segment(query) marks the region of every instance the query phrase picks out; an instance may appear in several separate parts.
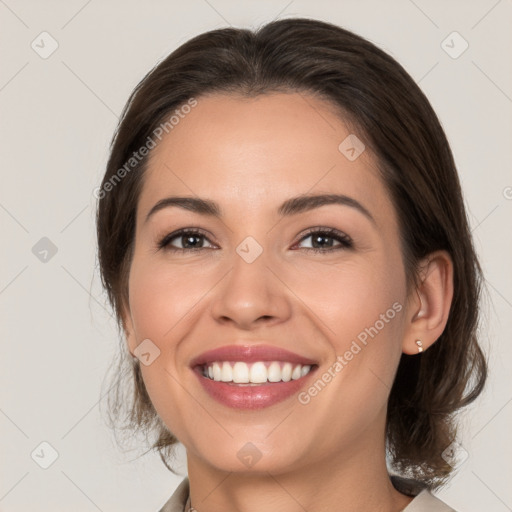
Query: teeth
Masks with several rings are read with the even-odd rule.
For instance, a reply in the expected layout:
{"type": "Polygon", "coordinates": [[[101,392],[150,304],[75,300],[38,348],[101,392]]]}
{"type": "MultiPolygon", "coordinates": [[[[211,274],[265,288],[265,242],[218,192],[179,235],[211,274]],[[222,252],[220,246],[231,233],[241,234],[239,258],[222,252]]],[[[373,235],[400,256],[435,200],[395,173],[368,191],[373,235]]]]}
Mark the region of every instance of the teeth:
{"type": "Polygon", "coordinates": [[[300,365],[296,365],[291,374],[291,379],[294,380],[295,380],[301,377],[301,367],[300,365]]]}
{"type": "Polygon", "coordinates": [[[265,363],[261,361],[250,364],[243,362],[215,362],[204,369],[202,374],[206,377],[216,381],[229,382],[233,382],[237,384],[259,384],[269,382],[273,383],[278,382],[288,382],[291,380],[296,380],[308,374],[311,369],[311,365],[294,365],[288,362],[282,363],[275,361],[265,363]]]}
{"type": "MultiPolygon", "coordinates": [[[[249,381],[252,383],[263,383],[267,381],[267,377],[268,373],[264,363],[262,362],[255,362],[251,367],[249,373],[249,381]]],[[[239,363],[243,365],[248,366],[244,363],[239,363]]]]}
{"type": "Polygon", "coordinates": [[[282,380],[285,382],[287,382],[291,380],[292,372],[292,367],[291,363],[285,363],[282,369],[282,380]]]}
{"type": "Polygon", "coordinates": [[[221,381],[222,373],[221,367],[217,364],[214,364],[213,367],[213,379],[216,381],[221,381]]]}
{"type": "Polygon", "coordinates": [[[233,380],[233,370],[231,366],[228,362],[224,362],[222,366],[222,371],[221,380],[224,382],[229,382],[233,380]]]}
{"type": "Polygon", "coordinates": [[[267,371],[267,378],[269,382],[280,382],[281,380],[281,368],[279,363],[277,362],[272,362],[269,367],[267,371]]]}
{"type": "Polygon", "coordinates": [[[246,363],[240,362],[236,362],[233,367],[233,376],[232,380],[236,383],[249,383],[249,369],[246,363]]]}

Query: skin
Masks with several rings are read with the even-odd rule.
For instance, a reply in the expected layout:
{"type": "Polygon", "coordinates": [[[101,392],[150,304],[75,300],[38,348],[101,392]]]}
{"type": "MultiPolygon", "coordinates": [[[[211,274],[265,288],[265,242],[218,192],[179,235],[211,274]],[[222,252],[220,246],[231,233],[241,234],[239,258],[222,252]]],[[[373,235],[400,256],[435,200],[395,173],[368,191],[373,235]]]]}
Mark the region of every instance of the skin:
{"type": "MultiPolygon", "coordinates": [[[[452,296],[452,266],[449,255],[439,251],[422,262],[419,288],[408,292],[400,248],[396,212],[368,149],[351,163],[337,148],[351,132],[328,104],[310,95],[277,93],[250,99],[218,94],[199,97],[197,106],[153,149],[138,204],[134,255],[129,275],[129,302],[125,310],[126,335],[130,353],[148,337],[161,352],[150,366],[141,365],[144,381],[154,406],[164,423],[186,447],[192,506],[200,512],[281,510],[317,512],[326,510],[399,512],[413,499],[393,489],[385,464],[385,414],[390,389],[402,353],[417,354],[416,338],[422,340],[425,351],[444,330],[452,296]],[[329,369],[366,327],[373,326],[397,302],[403,308],[318,394],[304,406],[295,397],[258,411],[235,411],[213,400],[203,389],[188,363],[203,351],[229,344],[271,344],[319,361],[318,376],[329,369]],[[304,194],[340,193],[359,201],[371,214],[373,221],[353,207],[333,204],[281,219],[275,211],[284,200],[304,194]],[[163,208],[146,220],[147,214],[158,201],[170,195],[207,198],[218,202],[224,214],[220,219],[175,207],[163,208]],[[159,239],[183,227],[201,229],[207,234],[194,242],[201,250],[180,252],[158,249],[159,239]],[[304,232],[310,227],[335,228],[353,239],[353,247],[336,250],[340,242],[328,237],[323,254],[310,251],[314,240],[304,232]],[[264,249],[252,264],[241,258],[235,248],[249,235],[264,249]],[[253,467],[244,466],[236,453],[250,441],[262,456],[253,467]]],[[[181,249],[188,240],[178,236],[171,243],[181,249]]]]}

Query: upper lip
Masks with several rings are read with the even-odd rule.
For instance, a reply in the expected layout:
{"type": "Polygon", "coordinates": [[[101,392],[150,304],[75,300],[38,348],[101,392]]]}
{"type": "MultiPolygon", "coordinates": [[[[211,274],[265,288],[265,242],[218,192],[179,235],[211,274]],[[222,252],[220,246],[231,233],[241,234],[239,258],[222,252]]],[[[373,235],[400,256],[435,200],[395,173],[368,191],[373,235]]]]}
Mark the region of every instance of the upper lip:
{"type": "Polygon", "coordinates": [[[217,361],[231,361],[233,362],[240,361],[248,363],[260,361],[281,361],[305,365],[313,365],[317,362],[311,359],[289,351],[283,348],[276,347],[271,345],[260,344],[258,345],[228,345],[207,351],[194,358],[190,363],[191,367],[208,364],[217,361]]]}

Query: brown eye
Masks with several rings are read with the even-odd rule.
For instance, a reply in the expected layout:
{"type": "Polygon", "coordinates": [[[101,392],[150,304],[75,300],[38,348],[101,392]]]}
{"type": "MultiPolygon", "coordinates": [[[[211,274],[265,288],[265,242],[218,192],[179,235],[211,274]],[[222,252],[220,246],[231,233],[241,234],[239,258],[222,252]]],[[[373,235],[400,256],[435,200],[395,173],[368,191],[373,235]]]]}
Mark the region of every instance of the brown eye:
{"type": "Polygon", "coordinates": [[[173,251],[194,251],[209,248],[204,246],[205,240],[208,240],[205,234],[198,230],[192,229],[183,229],[165,236],[158,244],[158,248],[173,251]]]}
{"type": "Polygon", "coordinates": [[[329,252],[336,250],[350,248],[353,246],[351,238],[347,235],[339,231],[332,228],[314,228],[301,238],[301,242],[311,238],[310,247],[303,247],[307,250],[311,250],[317,252],[329,252]]]}

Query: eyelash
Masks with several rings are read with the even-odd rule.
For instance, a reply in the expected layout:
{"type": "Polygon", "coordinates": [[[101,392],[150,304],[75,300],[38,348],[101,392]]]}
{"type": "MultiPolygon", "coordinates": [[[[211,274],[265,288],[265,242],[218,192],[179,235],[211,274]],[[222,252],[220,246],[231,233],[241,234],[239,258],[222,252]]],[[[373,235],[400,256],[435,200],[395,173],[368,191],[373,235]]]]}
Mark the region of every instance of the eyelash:
{"type": "MultiPolygon", "coordinates": [[[[353,248],[353,241],[349,236],[333,228],[315,227],[316,228],[311,228],[305,233],[302,236],[297,243],[301,242],[313,234],[318,234],[332,238],[340,242],[340,245],[336,247],[326,249],[312,248],[302,248],[317,253],[324,253],[332,252],[336,250],[347,249],[353,248]]],[[[173,247],[169,245],[172,240],[178,237],[186,235],[194,235],[208,239],[205,233],[198,229],[194,228],[184,228],[163,237],[157,244],[159,250],[163,249],[170,252],[178,253],[193,252],[208,249],[207,247],[189,248],[181,248],[173,247]]]]}

